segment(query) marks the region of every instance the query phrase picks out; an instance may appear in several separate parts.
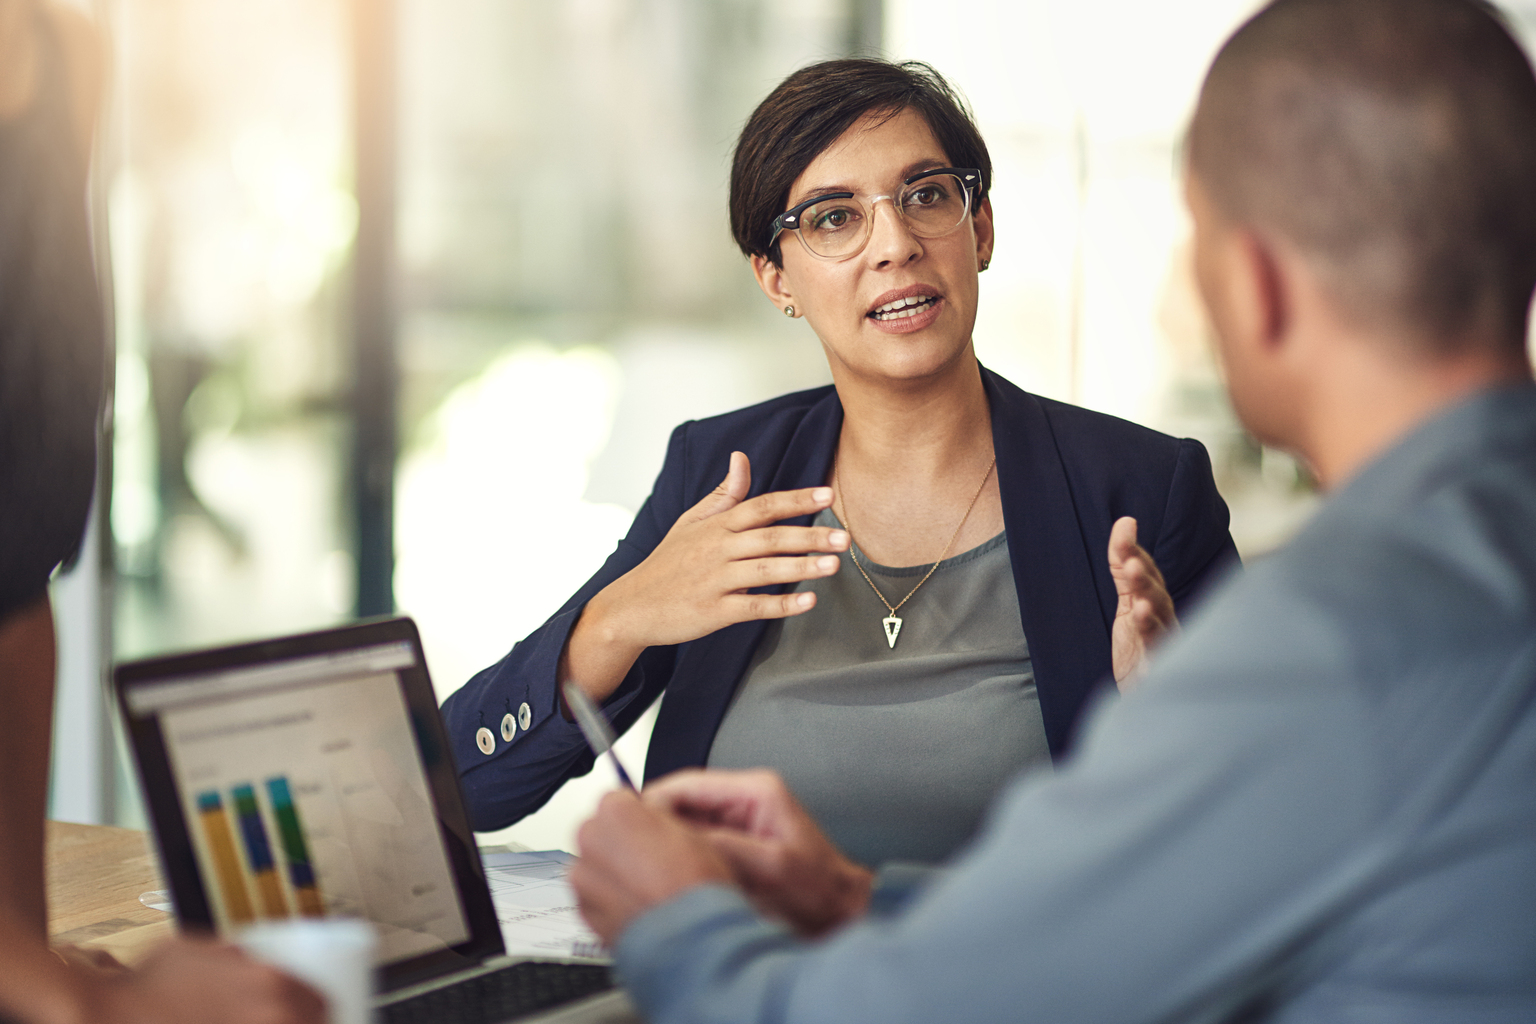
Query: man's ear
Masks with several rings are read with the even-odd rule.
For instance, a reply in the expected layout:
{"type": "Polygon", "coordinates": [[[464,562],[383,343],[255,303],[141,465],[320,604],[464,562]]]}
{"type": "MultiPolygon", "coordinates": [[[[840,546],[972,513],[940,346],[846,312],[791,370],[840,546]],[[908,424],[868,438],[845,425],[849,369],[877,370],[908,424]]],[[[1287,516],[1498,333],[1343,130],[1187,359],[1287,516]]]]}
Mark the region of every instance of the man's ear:
{"type": "Polygon", "coordinates": [[[750,258],[753,272],[760,288],[773,304],[781,310],[786,306],[792,306],[795,302],[791,288],[781,268],[765,256],[755,255],[750,258]]]}
{"type": "Polygon", "coordinates": [[[1285,341],[1290,332],[1294,315],[1292,287],[1287,269],[1272,242],[1251,229],[1242,229],[1234,240],[1235,271],[1234,298],[1242,307],[1240,316],[1255,342],[1264,350],[1273,351],[1285,341]]]}

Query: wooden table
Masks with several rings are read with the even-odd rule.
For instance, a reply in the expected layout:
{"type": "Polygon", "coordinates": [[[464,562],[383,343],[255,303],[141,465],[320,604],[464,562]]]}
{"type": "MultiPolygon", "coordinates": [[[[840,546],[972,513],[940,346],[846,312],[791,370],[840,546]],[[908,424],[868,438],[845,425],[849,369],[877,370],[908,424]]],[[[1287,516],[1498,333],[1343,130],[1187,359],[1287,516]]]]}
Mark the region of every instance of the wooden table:
{"type": "MultiPolygon", "coordinates": [[[[144,892],[165,889],[148,833],[131,829],[50,821],[46,823],[46,858],[50,937],[52,942],[105,949],[126,964],[138,963],[154,944],[174,934],[173,915],[147,907],[138,899],[144,892]]],[[[523,851],[529,847],[515,842],[481,848],[482,852],[523,851]]]]}
{"type": "Polygon", "coordinates": [[[164,888],[148,835],[139,830],[49,821],[47,825],[46,852],[50,937],[54,943],[103,948],[127,964],[137,963],[153,945],[174,933],[172,914],[148,908],[139,901],[141,893],[164,888]]]}

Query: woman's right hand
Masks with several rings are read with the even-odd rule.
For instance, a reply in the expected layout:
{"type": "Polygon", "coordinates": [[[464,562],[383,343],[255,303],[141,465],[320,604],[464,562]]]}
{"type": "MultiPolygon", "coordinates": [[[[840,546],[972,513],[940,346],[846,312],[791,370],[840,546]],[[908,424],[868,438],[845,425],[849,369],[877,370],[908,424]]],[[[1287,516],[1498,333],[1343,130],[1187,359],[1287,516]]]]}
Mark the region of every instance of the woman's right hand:
{"type": "Polygon", "coordinates": [[[682,644],[738,622],[794,616],[815,607],[815,593],[751,594],[748,589],[826,577],[838,571],[837,553],[849,548],[849,534],[839,528],[780,526],[782,520],[820,512],[832,503],[832,489],[825,487],[767,493],[747,501],[751,467],[745,453],[732,452],[728,475],[715,490],[681,516],[644,562],[591,598],[571,633],[560,666],[559,681],[574,680],[596,702],[609,697],[647,646],[682,644]]]}

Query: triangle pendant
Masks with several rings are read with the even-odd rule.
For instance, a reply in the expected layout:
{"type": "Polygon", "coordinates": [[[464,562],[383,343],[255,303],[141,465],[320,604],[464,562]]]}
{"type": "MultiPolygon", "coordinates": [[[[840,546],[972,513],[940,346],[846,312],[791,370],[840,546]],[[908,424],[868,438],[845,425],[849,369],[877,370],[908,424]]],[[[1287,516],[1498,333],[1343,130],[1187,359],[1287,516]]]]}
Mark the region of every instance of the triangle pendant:
{"type": "Polygon", "coordinates": [[[893,615],[883,619],[882,623],[889,647],[893,649],[895,647],[903,622],[902,618],[893,615]]]}

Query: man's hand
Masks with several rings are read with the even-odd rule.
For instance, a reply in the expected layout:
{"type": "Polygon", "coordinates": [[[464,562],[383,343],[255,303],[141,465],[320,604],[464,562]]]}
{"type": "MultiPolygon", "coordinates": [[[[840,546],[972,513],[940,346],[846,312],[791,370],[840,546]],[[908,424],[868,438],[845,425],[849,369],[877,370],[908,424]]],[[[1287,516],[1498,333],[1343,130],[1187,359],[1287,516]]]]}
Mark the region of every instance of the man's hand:
{"type": "Polygon", "coordinates": [[[646,788],[643,799],[650,805],[663,808],[699,827],[747,895],[763,913],[782,920],[807,937],[819,936],[862,914],[869,904],[873,873],[847,859],[825,836],[775,773],[767,770],[735,771],[683,770],[670,775],[646,788]]]}
{"type": "Polygon", "coordinates": [[[1117,589],[1118,603],[1112,630],[1112,653],[1114,677],[1122,692],[1128,691],[1145,671],[1150,652],[1166,634],[1179,628],[1176,612],[1160,571],[1152,558],[1137,542],[1137,521],[1131,517],[1122,517],[1113,524],[1108,550],[1109,567],[1117,589]]]}
{"type": "Polygon", "coordinates": [[[700,833],[666,812],[646,806],[632,791],[620,790],[605,795],[595,815],[580,827],[577,838],[580,859],[568,874],[585,920],[607,945],[611,946],[634,919],[692,887],[713,882],[730,883],[731,874],[700,833]]]}
{"type": "Polygon", "coordinates": [[[93,1004],[84,1019],[103,1024],[256,1024],[324,1024],[327,1015],[323,998],[308,986],[273,967],[259,963],[234,946],[209,939],[176,938],[158,948],[139,969],[113,977],[97,975],[87,981],[93,1004]]]}

